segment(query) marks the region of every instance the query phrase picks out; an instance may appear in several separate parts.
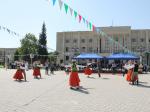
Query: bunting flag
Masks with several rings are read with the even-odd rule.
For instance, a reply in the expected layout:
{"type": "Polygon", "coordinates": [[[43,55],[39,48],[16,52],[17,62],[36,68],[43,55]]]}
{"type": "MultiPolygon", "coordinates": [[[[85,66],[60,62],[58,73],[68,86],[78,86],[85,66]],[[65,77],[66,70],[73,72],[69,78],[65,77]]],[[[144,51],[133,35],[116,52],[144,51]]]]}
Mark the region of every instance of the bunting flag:
{"type": "Polygon", "coordinates": [[[92,25],[92,26],[93,29],[91,30],[95,31],[95,29],[96,29],[94,25],[92,25]]]}
{"type": "Polygon", "coordinates": [[[85,23],[85,19],[86,18],[82,17],[83,23],[85,23]]]}
{"type": "Polygon", "coordinates": [[[68,9],[68,5],[64,3],[65,11],[67,15],[68,9]]]}
{"type": "MultiPolygon", "coordinates": [[[[83,19],[83,23],[87,25],[87,29],[88,28],[93,31],[96,31],[97,32],[97,30],[95,26],[96,25],[94,25],[83,17],[76,11],[69,6],[61,0],[59,0],[59,6],[61,11],[63,4],[64,4],[65,13],[67,14],[68,12],[68,8],[69,8],[71,16],[72,16],[74,12],[74,16],[76,20],[77,16],[78,16],[79,22],[80,24],[83,19]]],[[[111,42],[119,44],[117,45],[124,48],[122,49],[128,50],[129,53],[129,50],[124,47],[125,46],[120,45],[120,43],[113,39],[110,38],[112,37],[110,37],[105,33],[101,31],[98,31],[102,36],[108,37],[111,42]]],[[[52,0],[53,4],[53,7],[55,5],[56,1],[57,0],[52,0]]],[[[9,31],[7,32],[12,32],[6,29],[7,28],[0,27],[0,29],[4,28],[2,29],[9,31]]],[[[15,34],[14,32],[13,34],[15,34]]]]}
{"type": "Polygon", "coordinates": [[[87,28],[89,25],[89,23],[86,19],[87,28]]]}
{"type": "MultiPolygon", "coordinates": [[[[74,16],[76,20],[77,16],[78,16],[79,22],[80,24],[83,19],[83,23],[86,24],[87,24],[87,28],[91,29],[89,30],[94,30],[95,27],[92,27],[95,25],[93,25],[89,22],[85,20],[85,18],[81,16],[78,12],[74,10],[68,5],[61,0],[58,0],[59,4],[60,11],[61,10],[63,5],[64,7],[66,15],[67,14],[69,9],[70,11],[71,17],[74,12],[74,16]]],[[[56,4],[56,0],[51,0],[53,4],[53,6],[56,4]]],[[[50,2],[50,0],[48,0],[46,1],[50,2]]]]}
{"type": "Polygon", "coordinates": [[[90,30],[92,30],[92,26],[91,22],[89,22],[89,26],[90,30]]]}
{"type": "Polygon", "coordinates": [[[60,10],[62,9],[63,1],[59,0],[59,4],[60,10]]]}
{"type": "Polygon", "coordinates": [[[21,36],[17,33],[11,30],[10,29],[3,26],[0,26],[0,30],[3,30],[8,32],[8,33],[13,35],[23,37],[21,36]]]}
{"type": "Polygon", "coordinates": [[[57,0],[52,0],[53,4],[53,7],[55,5],[56,1],[57,0]]]}
{"type": "Polygon", "coordinates": [[[70,12],[70,13],[72,17],[73,10],[70,6],[69,8],[70,12]]]}
{"type": "Polygon", "coordinates": [[[10,33],[10,31],[11,30],[7,29],[7,32],[10,33]]]}
{"type": "Polygon", "coordinates": [[[74,16],[76,20],[77,14],[77,13],[78,12],[74,11],[74,16]]]}
{"type": "Polygon", "coordinates": [[[79,24],[81,22],[82,18],[82,17],[79,13],[79,24]]]}

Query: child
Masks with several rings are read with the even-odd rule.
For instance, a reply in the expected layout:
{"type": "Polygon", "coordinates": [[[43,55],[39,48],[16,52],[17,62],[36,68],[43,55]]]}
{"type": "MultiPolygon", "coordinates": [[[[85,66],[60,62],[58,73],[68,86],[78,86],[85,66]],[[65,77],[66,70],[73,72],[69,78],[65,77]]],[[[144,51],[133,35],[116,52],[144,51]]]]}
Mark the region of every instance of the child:
{"type": "Polygon", "coordinates": [[[87,66],[84,70],[84,74],[87,75],[88,79],[89,77],[92,73],[92,69],[91,71],[90,66],[87,66]]]}
{"type": "Polygon", "coordinates": [[[21,80],[25,77],[23,77],[23,73],[19,65],[17,68],[17,70],[14,76],[12,77],[15,79],[17,80],[15,81],[23,81],[21,80]]]}

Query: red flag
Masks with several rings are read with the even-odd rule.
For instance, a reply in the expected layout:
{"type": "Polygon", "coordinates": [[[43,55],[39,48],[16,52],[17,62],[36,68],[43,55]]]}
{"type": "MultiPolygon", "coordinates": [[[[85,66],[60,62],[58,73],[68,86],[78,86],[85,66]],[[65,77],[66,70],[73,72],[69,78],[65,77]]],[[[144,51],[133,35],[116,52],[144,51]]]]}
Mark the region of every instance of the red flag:
{"type": "Polygon", "coordinates": [[[96,26],[92,25],[93,29],[93,31],[95,31],[95,27],[96,26]]]}
{"type": "Polygon", "coordinates": [[[82,17],[79,13],[79,24],[81,22],[82,18],[82,17]]]}

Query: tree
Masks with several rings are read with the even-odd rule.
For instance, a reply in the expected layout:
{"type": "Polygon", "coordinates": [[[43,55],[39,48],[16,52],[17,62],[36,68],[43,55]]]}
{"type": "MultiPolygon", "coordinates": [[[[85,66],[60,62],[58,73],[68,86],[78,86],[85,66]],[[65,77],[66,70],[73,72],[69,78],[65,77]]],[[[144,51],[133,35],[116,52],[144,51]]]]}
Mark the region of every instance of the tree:
{"type": "Polygon", "coordinates": [[[24,36],[26,37],[21,40],[20,54],[23,55],[23,60],[29,60],[30,58],[30,54],[37,54],[38,49],[37,40],[35,36],[36,35],[34,35],[30,33],[29,33],[24,36]]]}
{"type": "Polygon", "coordinates": [[[48,55],[48,51],[47,51],[47,36],[46,36],[46,26],[44,22],[42,27],[42,31],[41,34],[39,35],[39,46],[38,46],[38,54],[42,56],[38,58],[41,60],[41,62],[43,62],[48,59],[48,56],[47,56],[48,55]],[[43,55],[43,56],[42,55],[43,55]],[[45,56],[44,55],[45,55],[45,56]],[[44,57],[43,57],[44,56],[44,57]]]}
{"type": "Polygon", "coordinates": [[[49,55],[49,59],[51,62],[55,62],[56,63],[57,62],[57,58],[59,54],[59,52],[55,51],[54,52],[50,52],[49,55]]]}
{"type": "Polygon", "coordinates": [[[14,61],[18,61],[19,59],[19,55],[20,55],[19,51],[19,47],[14,54],[14,61]]]}

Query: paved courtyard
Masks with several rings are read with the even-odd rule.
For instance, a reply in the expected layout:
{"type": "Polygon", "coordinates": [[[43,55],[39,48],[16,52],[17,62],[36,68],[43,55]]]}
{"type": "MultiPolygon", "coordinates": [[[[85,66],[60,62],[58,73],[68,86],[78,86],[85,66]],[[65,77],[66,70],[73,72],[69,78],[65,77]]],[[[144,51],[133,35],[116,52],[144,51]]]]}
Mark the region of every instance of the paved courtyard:
{"type": "Polygon", "coordinates": [[[32,70],[27,71],[27,82],[17,82],[12,79],[13,75],[16,72],[13,70],[8,70],[0,69],[0,112],[150,112],[150,74],[144,74],[139,76],[140,80],[139,86],[129,85],[125,78],[120,75],[102,74],[102,78],[98,78],[98,74],[93,74],[91,78],[87,78],[84,74],[80,74],[81,84],[81,90],[70,90],[68,84],[68,80],[69,76],[66,76],[64,72],[62,71],[55,72],[55,75],[48,76],[44,75],[44,70],[42,70],[42,79],[34,79],[32,75],[32,70]]]}

